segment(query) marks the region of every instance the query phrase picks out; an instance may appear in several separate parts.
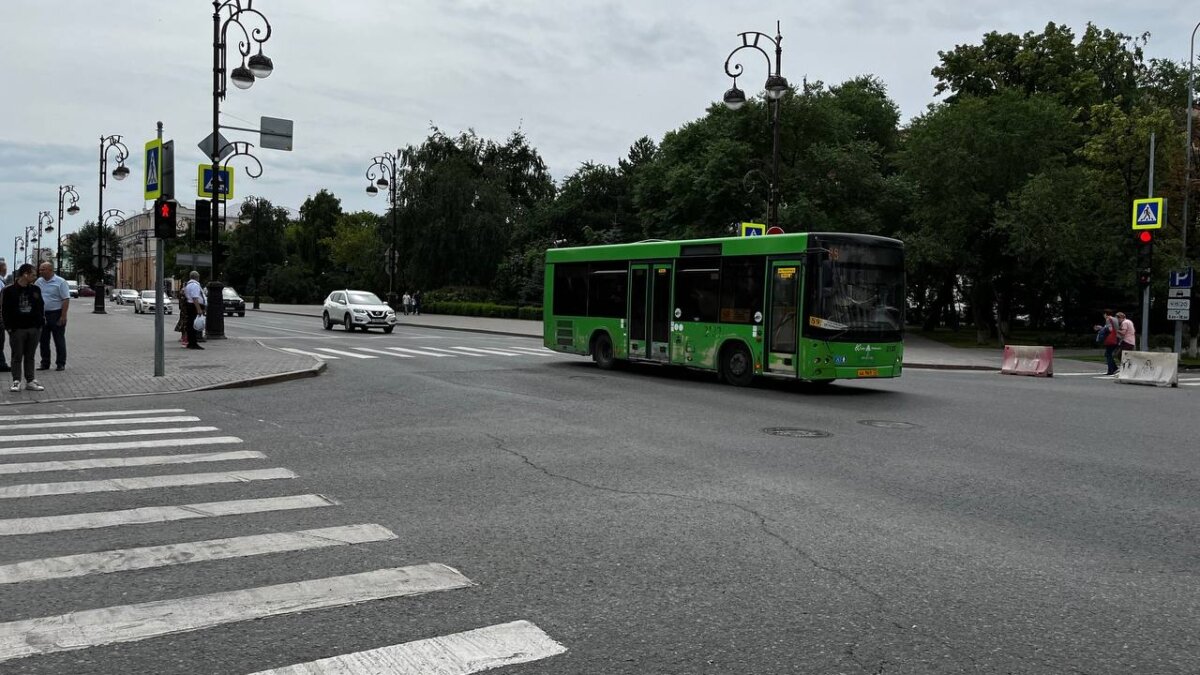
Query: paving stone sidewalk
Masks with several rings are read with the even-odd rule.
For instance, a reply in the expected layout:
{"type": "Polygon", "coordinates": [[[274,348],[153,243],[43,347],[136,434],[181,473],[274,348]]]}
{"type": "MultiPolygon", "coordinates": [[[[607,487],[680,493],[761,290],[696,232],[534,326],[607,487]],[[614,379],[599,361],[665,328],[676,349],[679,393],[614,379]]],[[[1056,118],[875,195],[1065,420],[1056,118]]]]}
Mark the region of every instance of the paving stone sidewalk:
{"type": "MultiPolygon", "coordinates": [[[[36,371],[37,380],[47,388],[42,392],[23,391],[10,393],[11,373],[0,373],[0,405],[184,392],[235,386],[247,386],[316,375],[324,366],[318,359],[282,352],[266,347],[254,340],[234,338],[204,342],[204,350],[182,349],[173,328],[178,316],[165,315],[165,376],[154,378],[154,324],[122,307],[111,307],[106,314],[92,314],[91,298],[87,298],[70,309],[66,334],[68,358],[65,371],[58,372],[53,369],[53,356],[50,370],[36,371]]],[[[11,353],[6,341],[5,358],[10,361],[11,353]]]]}

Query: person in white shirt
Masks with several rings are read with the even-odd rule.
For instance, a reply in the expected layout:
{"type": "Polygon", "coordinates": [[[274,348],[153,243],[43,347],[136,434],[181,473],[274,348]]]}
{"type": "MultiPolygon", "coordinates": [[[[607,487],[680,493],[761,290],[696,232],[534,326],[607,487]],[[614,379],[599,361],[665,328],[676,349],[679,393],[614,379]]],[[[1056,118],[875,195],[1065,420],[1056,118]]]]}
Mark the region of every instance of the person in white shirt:
{"type": "Polygon", "coordinates": [[[189,280],[183,289],[184,299],[184,307],[187,311],[185,315],[185,327],[187,331],[187,348],[199,350],[205,349],[199,343],[200,334],[195,328],[195,321],[197,317],[204,315],[206,303],[203,286],[199,283],[200,273],[194,270],[189,273],[189,280]]]}
{"type": "Polygon", "coordinates": [[[52,265],[48,262],[42,262],[38,269],[40,275],[35,283],[41,291],[44,304],[45,318],[40,340],[40,362],[39,370],[49,370],[51,353],[50,344],[53,338],[56,370],[61,372],[65,369],[67,353],[65,334],[70,297],[70,290],[66,280],[55,274],[52,265]]]}

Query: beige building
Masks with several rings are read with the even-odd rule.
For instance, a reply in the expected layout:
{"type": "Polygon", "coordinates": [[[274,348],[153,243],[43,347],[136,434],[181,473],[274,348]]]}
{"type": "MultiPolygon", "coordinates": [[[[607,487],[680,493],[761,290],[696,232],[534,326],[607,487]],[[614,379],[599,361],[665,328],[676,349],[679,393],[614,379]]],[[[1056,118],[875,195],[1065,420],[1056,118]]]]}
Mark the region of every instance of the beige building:
{"type": "MultiPolygon", "coordinates": [[[[152,209],[146,209],[127,218],[115,227],[116,233],[121,250],[121,258],[117,266],[115,283],[117,288],[131,288],[137,290],[148,290],[153,288],[156,261],[153,214],[152,209]]],[[[185,237],[193,224],[196,210],[180,203],[178,208],[177,219],[178,236],[185,237]]],[[[165,265],[169,270],[173,265],[173,261],[165,261],[165,265]]],[[[231,226],[236,227],[237,219],[229,221],[231,226]]]]}

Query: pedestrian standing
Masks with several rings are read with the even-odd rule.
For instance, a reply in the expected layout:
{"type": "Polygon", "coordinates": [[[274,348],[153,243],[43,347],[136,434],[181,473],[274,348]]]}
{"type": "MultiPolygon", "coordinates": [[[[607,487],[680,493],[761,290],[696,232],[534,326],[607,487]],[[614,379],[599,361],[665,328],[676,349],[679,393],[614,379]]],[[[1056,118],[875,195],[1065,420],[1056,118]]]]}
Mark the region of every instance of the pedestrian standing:
{"type": "MultiPolygon", "coordinates": [[[[6,332],[4,328],[2,317],[0,317],[0,372],[9,372],[10,368],[4,354],[6,332]]],[[[7,264],[5,260],[0,260],[0,301],[2,301],[3,290],[7,282],[7,264]]]]}
{"type": "Polygon", "coordinates": [[[1115,314],[1118,321],[1119,329],[1118,333],[1119,343],[1118,354],[1121,355],[1125,351],[1132,351],[1136,349],[1136,330],[1133,322],[1122,312],[1115,314]]]}
{"type": "Polygon", "coordinates": [[[66,365],[67,353],[65,334],[70,299],[70,289],[65,279],[55,274],[52,265],[48,262],[42,262],[38,269],[40,276],[36,282],[41,292],[46,314],[40,340],[40,362],[39,370],[46,370],[50,368],[51,353],[50,344],[53,339],[56,371],[63,371],[66,365]]]}
{"type": "Polygon", "coordinates": [[[13,285],[6,287],[0,295],[0,311],[8,336],[11,352],[12,383],[10,392],[20,392],[22,374],[26,380],[25,389],[42,392],[45,388],[35,379],[34,366],[35,356],[45,319],[44,305],[40,288],[34,283],[35,273],[32,264],[26,263],[18,268],[13,285]]]}
{"type": "Polygon", "coordinates": [[[412,296],[406,291],[402,296],[402,300],[403,312],[405,316],[409,315],[412,307],[412,296]]]}
{"type": "Polygon", "coordinates": [[[413,294],[413,301],[414,313],[419,316],[421,309],[422,292],[418,290],[413,294]]]}
{"type": "Polygon", "coordinates": [[[188,310],[185,325],[187,341],[186,348],[200,350],[205,349],[199,343],[199,333],[195,327],[196,318],[204,315],[206,302],[202,286],[199,281],[200,276],[198,272],[193,270],[189,274],[189,280],[184,287],[185,306],[188,310]]]}
{"type": "Polygon", "coordinates": [[[1094,330],[1098,331],[1096,337],[1097,343],[1104,345],[1107,368],[1107,375],[1115,375],[1118,369],[1114,356],[1119,344],[1119,333],[1120,327],[1111,309],[1105,309],[1103,313],[1104,324],[1094,326],[1094,330]]]}

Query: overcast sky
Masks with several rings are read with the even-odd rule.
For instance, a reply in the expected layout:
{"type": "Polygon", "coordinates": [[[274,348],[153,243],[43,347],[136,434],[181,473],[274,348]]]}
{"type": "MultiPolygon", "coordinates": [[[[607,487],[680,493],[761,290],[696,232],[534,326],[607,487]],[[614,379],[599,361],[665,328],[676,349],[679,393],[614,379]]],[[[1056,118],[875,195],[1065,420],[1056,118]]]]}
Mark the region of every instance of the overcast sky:
{"type": "MultiPolygon", "coordinates": [[[[261,115],[295,120],[295,151],[257,150],[265,171],[256,181],[238,169],[235,200],[253,194],[294,209],[322,187],[334,191],[346,210],[384,210],[383,197],[368,198],[364,173],[373,155],[423,141],[432,124],[452,134],[470,127],[483,136],[501,140],[519,126],[559,180],[588,160],[613,164],[643,134],[655,139],[697,117],[730,86],[722,65],[743,30],[770,32],[782,21],[784,75],[795,84],[806,78],[834,84],[865,73],[880,77],[908,121],[935,100],[931,75],[939,51],[979,41],[983,33],[1040,31],[1049,20],[1068,25],[1079,35],[1088,21],[1129,34],[1152,33],[1147,55],[1186,61],[1192,27],[1200,20],[1200,9],[1182,1],[1042,0],[813,0],[802,2],[619,0],[255,0],[254,7],[268,16],[273,32],[263,50],[275,63],[274,74],[245,91],[232,88],[222,107],[224,125],[257,127],[261,115]]],[[[212,3],[202,0],[5,0],[0,57],[5,95],[0,130],[0,256],[11,260],[14,240],[47,209],[57,218],[58,185],[75,184],[82,212],[66,220],[68,234],[97,215],[100,136],[121,134],[130,152],[131,178],[108,182],[104,206],[132,213],[145,207],[140,180],[144,142],[154,137],[156,120],[165,123],[165,138],[176,140],[177,196],[186,204],[195,199],[196,166],[204,159],[196,144],[211,131],[212,3]]],[[[748,60],[741,86],[749,92],[760,87],[767,68],[761,58],[748,60]]],[[[257,141],[257,134],[225,130],[228,139],[257,141]]]]}

